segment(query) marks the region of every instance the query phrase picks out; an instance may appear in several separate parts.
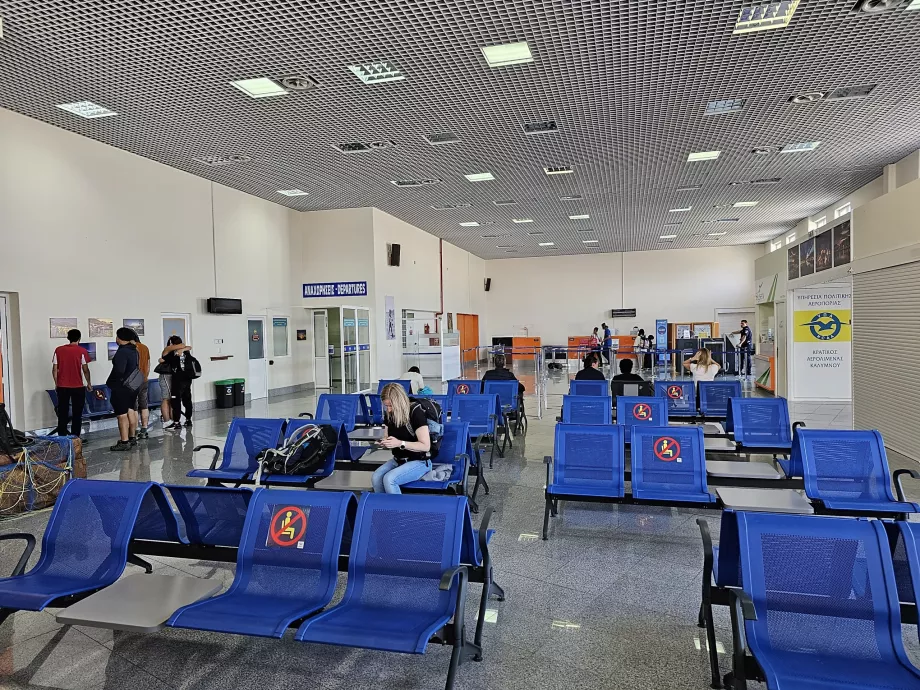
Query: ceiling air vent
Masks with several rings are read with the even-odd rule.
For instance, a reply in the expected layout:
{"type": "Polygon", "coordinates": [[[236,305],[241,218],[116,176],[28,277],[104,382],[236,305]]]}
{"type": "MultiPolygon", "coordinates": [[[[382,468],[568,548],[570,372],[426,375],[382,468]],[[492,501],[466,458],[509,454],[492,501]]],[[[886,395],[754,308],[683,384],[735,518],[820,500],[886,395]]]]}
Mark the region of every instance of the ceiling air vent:
{"type": "Polygon", "coordinates": [[[430,206],[432,209],[441,211],[459,209],[468,208],[472,205],[467,202],[462,202],[457,204],[435,205],[430,206]]]}
{"type": "Polygon", "coordinates": [[[750,184],[752,185],[763,186],[767,185],[778,184],[781,180],[781,178],[763,178],[759,179],[751,180],[750,184]]]}
{"type": "Polygon", "coordinates": [[[789,103],[798,104],[805,104],[819,102],[825,99],[825,93],[821,92],[806,92],[791,96],[788,100],[789,103]]]}
{"type": "Polygon", "coordinates": [[[419,187],[436,185],[441,183],[441,179],[427,178],[429,179],[405,180],[394,180],[390,182],[397,187],[404,188],[419,187]]]}
{"type": "Polygon", "coordinates": [[[757,155],[766,155],[778,152],[781,147],[777,146],[765,146],[763,147],[757,147],[752,149],[750,153],[757,155]]]}
{"type": "Polygon", "coordinates": [[[423,138],[431,145],[438,145],[456,143],[460,141],[459,137],[456,134],[448,132],[444,132],[442,133],[438,133],[427,135],[423,138]]]}
{"type": "Polygon", "coordinates": [[[205,165],[213,167],[232,165],[251,161],[251,157],[240,154],[232,154],[228,155],[217,155],[194,158],[194,160],[205,165]]]}
{"type": "Polygon", "coordinates": [[[836,88],[831,91],[826,95],[825,100],[830,101],[848,100],[862,98],[869,96],[876,86],[875,84],[836,88]]]}
{"type": "Polygon", "coordinates": [[[566,196],[560,197],[560,201],[569,201],[580,200],[583,198],[582,195],[569,195],[571,196],[566,196]]]}
{"type": "Polygon", "coordinates": [[[395,146],[395,142],[388,140],[380,140],[369,142],[351,142],[339,144],[333,144],[333,147],[343,153],[347,153],[365,152],[373,150],[378,150],[391,148],[395,146]]]}
{"type": "Polygon", "coordinates": [[[895,9],[901,5],[903,0],[859,0],[854,8],[857,12],[868,13],[880,13],[890,11],[895,9]]]}
{"type": "Polygon", "coordinates": [[[543,168],[546,175],[551,175],[568,174],[574,172],[572,167],[567,165],[557,166],[545,167],[543,168]]]}
{"type": "Polygon", "coordinates": [[[525,134],[537,134],[554,133],[559,130],[555,121],[545,121],[543,122],[526,123],[522,125],[525,134]]]}
{"type": "Polygon", "coordinates": [[[302,92],[314,90],[319,87],[316,80],[310,77],[292,75],[280,77],[276,80],[281,86],[290,91],[302,92]]]}

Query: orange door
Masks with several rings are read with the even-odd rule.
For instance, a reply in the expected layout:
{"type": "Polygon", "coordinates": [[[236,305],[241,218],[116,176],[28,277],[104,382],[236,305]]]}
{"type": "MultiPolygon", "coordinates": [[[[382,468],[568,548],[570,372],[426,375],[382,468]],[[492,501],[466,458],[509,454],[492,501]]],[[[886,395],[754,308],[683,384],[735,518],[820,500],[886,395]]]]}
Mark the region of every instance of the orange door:
{"type": "Polygon", "coordinates": [[[479,347],[479,336],[478,315],[462,314],[457,314],[457,318],[458,328],[460,332],[460,343],[463,362],[475,361],[477,354],[473,349],[479,347]]]}

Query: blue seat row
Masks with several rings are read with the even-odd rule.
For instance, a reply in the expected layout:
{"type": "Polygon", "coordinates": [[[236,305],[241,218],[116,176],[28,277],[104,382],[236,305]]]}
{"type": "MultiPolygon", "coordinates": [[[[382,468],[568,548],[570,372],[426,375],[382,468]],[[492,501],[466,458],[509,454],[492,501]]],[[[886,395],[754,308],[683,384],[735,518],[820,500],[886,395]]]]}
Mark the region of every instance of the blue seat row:
{"type": "Polygon", "coordinates": [[[706,522],[698,518],[704,543],[703,598],[699,623],[706,626],[713,687],[744,688],[748,679],[764,682],[768,688],[920,688],[920,671],[911,664],[903,647],[901,625],[902,608],[916,621],[916,605],[920,575],[920,556],[917,549],[920,532],[916,523],[884,523],[878,520],[736,512],[723,513],[719,548],[713,547],[706,522]],[[731,606],[733,644],[732,671],[720,680],[712,608],[713,604],[731,606]]]}
{"type": "MultiPolygon", "coordinates": [[[[695,383],[689,380],[654,381],[655,395],[667,398],[669,415],[676,417],[701,417],[709,419],[724,419],[728,413],[729,399],[742,397],[741,383],[737,380],[725,380],[695,383]]],[[[608,397],[611,395],[611,387],[607,381],[582,381],[570,380],[569,395],[608,397]]]]}
{"type": "MultiPolygon", "coordinates": [[[[643,396],[617,396],[616,401],[616,423],[623,426],[667,426],[668,422],[667,402],[663,398],[643,396]]],[[[611,401],[610,396],[574,395],[563,395],[562,422],[580,424],[604,424],[609,425],[613,423],[611,401]]]]}
{"type": "MultiPolygon", "coordinates": [[[[111,405],[111,391],[107,385],[95,385],[92,392],[85,391],[85,402],[83,416],[84,420],[114,416],[114,410],[111,405]],[[103,397],[97,397],[97,392],[101,393],[103,397]]],[[[158,379],[150,379],[148,383],[148,408],[155,409],[159,407],[162,401],[162,395],[158,379]]],[[[58,406],[58,397],[55,389],[47,389],[46,391],[56,414],[58,406]]]]}
{"type": "MultiPolygon", "coordinates": [[[[232,549],[237,565],[234,580],[228,592],[177,610],[167,623],[172,626],[280,638],[288,627],[295,626],[297,640],[409,653],[424,653],[429,640],[454,646],[446,686],[451,689],[460,662],[480,658],[485,605],[489,595],[505,596],[493,580],[486,513],[480,533],[473,529],[465,497],[364,494],[356,505],[354,494],[281,490],[168,487],[181,513],[173,513],[162,486],[148,482],[75,480],[65,486],[50,517],[42,541],[42,556],[33,570],[21,574],[31,548],[30,535],[6,535],[27,540],[27,549],[13,577],[0,580],[0,617],[17,610],[41,610],[50,605],[64,606],[114,583],[138,552],[208,559],[200,550],[189,551],[193,540],[212,533],[214,513],[223,514],[237,531],[243,499],[247,508],[232,549]],[[467,641],[464,620],[467,585],[471,579],[484,583],[475,642],[467,641]],[[342,561],[346,536],[350,541],[347,556],[348,581],[343,601],[329,609],[342,561]]],[[[226,542],[231,533],[224,531],[215,541],[226,542]]]]}

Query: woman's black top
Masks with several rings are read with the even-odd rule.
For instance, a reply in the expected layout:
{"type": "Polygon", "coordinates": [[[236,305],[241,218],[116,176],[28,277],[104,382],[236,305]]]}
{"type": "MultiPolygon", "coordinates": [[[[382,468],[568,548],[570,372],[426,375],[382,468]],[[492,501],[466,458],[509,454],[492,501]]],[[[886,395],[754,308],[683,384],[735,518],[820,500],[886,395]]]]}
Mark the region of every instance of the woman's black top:
{"type": "MultiPolygon", "coordinates": [[[[397,427],[387,416],[386,422],[388,435],[408,443],[419,441],[414,431],[422,427],[427,427],[427,416],[419,404],[411,404],[410,409],[410,416],[409,425],[397,427]]],[[[430,453],[415,452],[398,448],[392,449],[393,456],[400,464],[407,460],[425,460],[437,456],[437,450],[432,447],[430,453]]]]}

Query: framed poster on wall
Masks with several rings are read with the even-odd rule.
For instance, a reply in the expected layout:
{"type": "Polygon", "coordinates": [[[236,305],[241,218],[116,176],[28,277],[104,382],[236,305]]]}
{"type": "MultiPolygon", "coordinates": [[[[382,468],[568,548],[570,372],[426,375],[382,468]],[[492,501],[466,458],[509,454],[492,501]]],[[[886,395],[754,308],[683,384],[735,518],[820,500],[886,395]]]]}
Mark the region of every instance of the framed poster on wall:
{"type": "Polygon", "coordinates": [[[815,242],[814,237],[804,241],[799,245],[800,257],[800,275],[803,277],[814,274],[815,270],[815,242]]]}
{"type": "Polygon", "coordinates": [[[850,220],[848,220],[833,228],[833,266],[839,266],[849,264],[851,260],[851,225],[850,220]]]}
{"type": "Polygon", "coordinates": [[[831,231],[827,231],[815,237],[815,271],[820,272],[832,268],[832,250],[831,231]]]}
{"type": "Polygon", "coordinates": [[[788,249],[788,280],[793,280],[799,278],[800,276],[799,248],[796,246],[788,249]]]}

